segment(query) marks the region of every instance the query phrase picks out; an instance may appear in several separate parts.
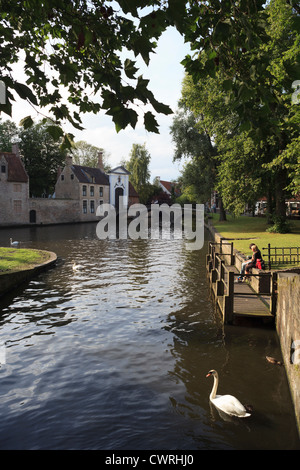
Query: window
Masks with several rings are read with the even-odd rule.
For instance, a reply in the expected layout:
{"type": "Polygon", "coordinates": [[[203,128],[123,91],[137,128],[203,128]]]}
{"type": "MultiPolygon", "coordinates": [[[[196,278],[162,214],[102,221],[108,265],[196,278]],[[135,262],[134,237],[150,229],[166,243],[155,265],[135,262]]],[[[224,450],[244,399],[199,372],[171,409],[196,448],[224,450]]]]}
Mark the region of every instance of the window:
{"type": "Polygon", "coordinates": [[[94,200],[91,200],[90,203],[90,212],[93,213],[95,212],[95,207],[94,200]]]}
{"type": "Polygon", "coordinates": [[[86,214],[87,212],[87,202],[85,199],[83,202],[83,213],[86,214]]]}
{"type": "Polygon", "coordinates": [[[102,197],[103,197],[103,187],[99,187],[99,196],[102,197]]]}
{"type": "Polygon", "coordinates": [[[22,210],[22,201],[20,200],[14,200],[13,203],[14,212],[17,214],[21,214],[22,210]]]}
{"type": "Polygon", "coordinates": [[[84,184],[82,187],[82,195],[85,196],[87,195],[87,188],[84,184]]]}
{"type": "Polygon", "coordinates": [[[5,165],[1,165],[1,173],[6,173],[6,166],[5,165]]]}
{"type": "Polygon", "coordinates": [[[64,175],[62,173],[61,177],[61,181],[65,180],[64,179],[64,175]]]}
{"type": "Polygon", "coordinates": [[[75,179],[74,178],[74,174],[72,172],[70,176],[71,180],[75,179]]]}
{"type": "Polygon", "coordinates": [[[94,196],[94,186],[91,186],[90,189],[90,196],[94,196]]]}
{"type": "Polygon", "coordinates": [[[18,183],[14,183],[13,186],[13,191],[16,192],[21,192],[22,186],[22,185],[18,183]]]}
{"type": "Polygon", "coordinates": [[[101,200],[99,201],[99,205],[101,205],[105,202],[102,200],[101,200]]]}

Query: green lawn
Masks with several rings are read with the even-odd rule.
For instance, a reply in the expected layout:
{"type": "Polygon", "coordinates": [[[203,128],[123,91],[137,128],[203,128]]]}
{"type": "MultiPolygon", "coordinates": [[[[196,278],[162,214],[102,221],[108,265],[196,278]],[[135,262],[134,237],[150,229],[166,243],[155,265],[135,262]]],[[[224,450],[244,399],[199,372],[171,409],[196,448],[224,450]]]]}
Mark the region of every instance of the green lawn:
{"type": "Polygon", "coordinates": [[[291,233],[281,234],[265,232],[268,227],[265,217],[249,217],[245,216],[235,217],[227,214],[227,221],[223,222],[219,222],[219,214],[213,214],[213,224],[217,231],[225,238],[234,242],[234,248],[246,255],[251,255],[249,244],[253,242],[261,249],[268,246],[268,243],[275,247],[300,247],[300,220],[294,220],[290,221],[292,231],[291,233]]]}
{"type": "Polygon", "coordinates": [[[24,269],[29,269],[33,267],[46,261],[49,257],[47,253],[38,250],[26,249],[22,249],[8,248],[0,247],[0,273],[6,273],[10,271],[18,271],[24,269]]]}

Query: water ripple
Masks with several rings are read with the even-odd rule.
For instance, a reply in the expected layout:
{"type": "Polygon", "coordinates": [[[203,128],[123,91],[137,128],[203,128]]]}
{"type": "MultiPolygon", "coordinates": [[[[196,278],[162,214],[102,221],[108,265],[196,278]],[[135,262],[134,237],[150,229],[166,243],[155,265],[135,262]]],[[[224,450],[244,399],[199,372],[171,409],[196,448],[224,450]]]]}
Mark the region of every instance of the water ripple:
{"type": "Polygon", "coordinates": [[[278,348],[276,335],[269,331],[254,333],[259,339],[256,350],[251,349],[251,362],[248,357],[251,332],[239,330],[232,342],[225,341],[223,329],[211,304],[204,263],[206,251],[194,252],[186,251],[182,240],[99,241],[96,237],[93,223],[75,227],[67,226],[16,230],[12,235],[16,239],[29,240],[32,247],[56,251],[60,260],[56,268],[44,273],[21,289],[8,301],[1,301],[0,339],[6,350],[6,364],[1,366],[0,449],[150,449],[259,448],[267,433],[270,448],[297,447],[299,443],[292,415],[288,387],[279,367],[268,375],[261,360],[267,347],[278,348]],[[240,425],[231,425],[212,417],[208,402],[210,386],[203,377],[212,366],[219,368],[223,379],[222,389],[233,389],[226,376],[234,377],[235,387],[244,398],[254,398],[260,410],[271,400],[275,409],[280,401],[281,415],[272,421],[272,426],[265,429],[262,422],[249,424],[251,432],[240,425]],[[264,392],[253,395],[253,378],[264,378],[264,392]],[[274,384],[280,384],[280,394],[273,396],[274,384]],[[72,266],[74,261],[83,267],[74,273],[72,266]],[[247,374],[242,374],[242,365],[247,360],[247,374]]]}

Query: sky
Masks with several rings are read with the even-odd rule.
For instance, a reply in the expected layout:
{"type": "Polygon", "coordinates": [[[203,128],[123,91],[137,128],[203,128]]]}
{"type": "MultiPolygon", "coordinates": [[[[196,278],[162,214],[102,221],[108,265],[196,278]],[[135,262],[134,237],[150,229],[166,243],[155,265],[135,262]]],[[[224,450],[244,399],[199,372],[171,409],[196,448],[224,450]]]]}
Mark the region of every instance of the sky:
{"type": "MultiPolygon", "coordinates": [[[[155,115],[161,132],[157,134],[148,132],[144,129],[142,120],[138,121],[135,130],[129,126],[117,134],[113,121],[102,110],[98,115],[92,114],[85,114],[82,118],[84,130],[80,131],[69,125],[64,126],[64,130],[71,133],[75,136],[75,141],[83,140],[94,146],[103,148],[108,156],[107,163],[113,168],[119,165],[122,160],[128,160],[133,144],[144,144],[151,157],[149,168],[151,176],[150,183],[157,175],[163,180],[176,180],[180,174],[182,166],[180,162],[173,163],[174,147],[170,133],[170,128],[175,114],[166,115],[161,114],[155,115]]],[[[136,60],[141,71],[136,74],[150,80],[149,87],[157,100],[170,106],[175,113],[181,94],[181,88],[184,75],[184,68],[180,63],[189,51],[188,45],[184,43],[183,39],[174,28],[168,28],[159,39],[155,54],[150,55],[150,63],[148,67],[141,61],[136,60]]],[[[19,101],[13,104],[12,120],[19,124],[20,120],[29,114],[37,120],[41,119],[27,103],[19,101]]],[[[7,115],[0,116],[5,120],[7,115]]]]}

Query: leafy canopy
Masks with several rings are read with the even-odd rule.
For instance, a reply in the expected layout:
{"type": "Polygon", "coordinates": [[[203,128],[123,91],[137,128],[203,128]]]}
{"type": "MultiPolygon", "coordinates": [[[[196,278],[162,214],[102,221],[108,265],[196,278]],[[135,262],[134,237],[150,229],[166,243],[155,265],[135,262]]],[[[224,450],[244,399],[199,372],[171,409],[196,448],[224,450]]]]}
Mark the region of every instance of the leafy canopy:
{"type": "MultiPolygon", "coordinates": [[[[117,132],[129,125],[135,128],[138,117],[136,104],[150,105],[150,109],[144,112],[144,125],[147,131],[158,132],[158,125],[154,113],[168,114],[172,112],[169,106],[158,102],[149,88],[149,81],[140,76],[136,61],[129,57],[140,56],[147,65],[159,37],[170,26],[175,27],[190,45],[193,53],[185,58],[182,63],[196,83],[207,75],[214,77],[220,67],[224,72],[223,88],[232,92],[231,99],[235,104],[241,122],[247,129],[251,124],[253,102],[260,102],[263,108],[268,107],[278,100],[279,86],[274,81],[267,48],[263,51],[261,46],[269,41],[269,35],[266,26],[265,0],[211,0],[207,1],[191,0],[184,2],[180,0],[71,0],[64,2],[57,0],[0,0],[0,75],[6,89],[6,102],[0,105],[0,110],[10,115],[13,101],[20,98],[26,100],[35,107],[46,108],[54,121],[56,135],[63,133],[58,128],[63,121],[69,121],[78,129],[82,128],[81,114],[88,112],[98,113],[101,109],[111,116],[117,132]],[[13,65],[20,61],[20,56],[24,62],[25,80],[21,81],[14,74],[13,65]],[[199,58],[204,51],[206,59],[204,63],[199,58]],[[262,75],[270,80],[259,81],[262,75]],[[260,55],[255,54],[260,49],[260,55]]],[[[288,78],[285,84],[286,91],[292,93],[292,83],[299,78],[299,55],[298,51],[294,56],[286,57],[283,64],[288,78]]],[[[286,2],[299,14],[298,2],[291,0],[286,2]]],[[[32,125],[32,118],[28,116],[22,121],[25,127],[32,125]]],[[[63,134],[63,145],[70,146],[70,136],[63,134]]],[[[294,15],[292,28],[299,28],[299,17],[294,15]]]]}

